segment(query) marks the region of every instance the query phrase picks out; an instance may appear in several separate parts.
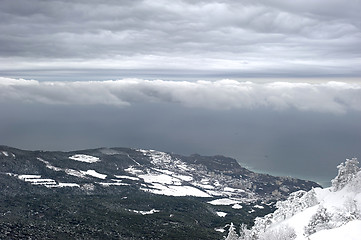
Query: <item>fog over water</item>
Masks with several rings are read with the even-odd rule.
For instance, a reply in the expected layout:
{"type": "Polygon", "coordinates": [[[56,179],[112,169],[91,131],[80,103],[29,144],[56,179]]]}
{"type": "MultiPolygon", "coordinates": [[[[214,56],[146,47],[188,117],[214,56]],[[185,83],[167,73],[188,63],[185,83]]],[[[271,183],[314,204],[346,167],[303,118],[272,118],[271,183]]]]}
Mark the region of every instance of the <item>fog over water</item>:
{"type": "MultiPolygon", "coordinates": [[[[3,99],[0,105],[1,112],[0,143],[25,149],[60,150],[71,150],[102,147],[125,147],[153,149],[187,155],[195,153],[206,155],[215,155],[219,154],[236,158],[240,163],[254,170],[280,175],[293,176],[327,182],[336,175],[336,166],[347,157],[361,156],[360,144],[361,140],[361,112],[354,110],[340,111],[340,109],[323,106],[323,111],[300,110],[295,107],[278,108],[274,109],[269,106],[254,106],[250,108],[236,105],[231,108],[233,100],[226,108],[214,103],[214,108],[207,108],[200,103],[194,106],[187,106],[179,102],[159,101],[136,101],[123,106],[102,103],[82,104],[48,104],[36,102],[37,98],[43,99],[38,86],[34,99],[29,94],[25,100],[16,99],[17,94],[6,91],[13,101],[3,99]]],[[[55,98],[60,102],[61,94],[58,89],[58,96],[48,96],[49,100],[55,98]]],[[[215,95],[212,99],[224,103],[224,95],[219,101],[215,95]]],[[[21,92],[27,92],[25,85],[22,85],[21,92]]],[[[13,85],[13,91],[17,91],[17,87],[13,85]]],[[[64,100],[70,100],[67,94],[64,100]]]]}

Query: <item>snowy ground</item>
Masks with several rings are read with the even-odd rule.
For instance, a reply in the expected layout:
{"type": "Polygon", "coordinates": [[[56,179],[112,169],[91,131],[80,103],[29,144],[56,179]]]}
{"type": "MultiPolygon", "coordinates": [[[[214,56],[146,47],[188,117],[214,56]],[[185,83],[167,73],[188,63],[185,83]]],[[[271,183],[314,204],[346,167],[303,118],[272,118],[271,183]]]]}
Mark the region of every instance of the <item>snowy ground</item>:
{"type": "MultiPolygon", "coordinates": [[[[91,169],[76,169],[58,167],[53,165],[48,161],[41,158],[36,159],[45,164],[45,167],[54,171],[60,172],[83,179],[82,181],[92,181],[91,178],[97,178],[96,182],[91,183],[92,187],[88,188],[89,183],[81,183],[83,184],[61,182],[49,178],[43,178],[39,175],[25,175],[19,176],[20,179],[34,185],[41,185],[47,187],[77,187],[88,190],[94,189],[94,184],[102,187],[117,186],[121,187],[130,185],[129,181],[135,181],[141,185],[140,189],[151,193],[170,196],[190,196],[208,198],[214,198],[208,203],[212,205],[230,205],[234,209],[242,209],[241,203],[248,202],[254,200],[252,193],[240,188],[231,187],[226,184],[227,181],[210,174],[206,171],[197,169],[197,166],[188,164],[166,153],[153,150],[137,150],[150,159],[151,165],[140,165],[137,160],[128,155],[134,163],[126,169],[120,174],[106,174],[96,170],[95,166],[91,169]]],[[[100,161],[99,157],[83,154],[76,154],[69,157],[71,160],[89,163],[95,163],[100,161]]],[[[108,154],[116,154],[119,152],[111,152],[107,151],[108,154]]],[[[9,153],[0,152],[4,155],[9,153]]]]}
{"type": "Polygon", "coordinates": [[[160,210],[152,209],[148,211],[134,210],[129,210],[129,211],[140,214],[144,215],[148,215],[160,212],[160,210]]]}
{"type": "Polygon", "coordinates": [[[216,214],[220,217],[224,217],[228,214],[225,212],[216,212],[216,214]]]}
{"type": "MultiPolygon", "coordinates": [[[[143,181],[149,185],[143,185],[142,190],[151,192],[156,194],[160,194],[172,196],[185,196],[208,197],[228,197],[230,198],[246,192],[242,189],[238,189],[229,187],[225,187],[212,177],[208,176],[204,173],[202,174],[193,167],[182,161],[176,158],[172,158],[169,154],[153,150],[144,150],[140,149],[139,152],[150,158],[154,167],[148,169],[145,172],[137,166],[133,166],[125,170],[136,177],[145,180],[143,181]],[[194,176],[198,176],[197,180],[194,176]]],[[[239,203],[240,201],[234,202],[239,203]]]]}
{"type": "Polygon", "coordinates": [[[71,156],[68,158],[76,161],[79,161],[89,163],[93,163],[98,162],[101,160],[98,158],[93,156],[82,154],[78,154],[71,156]]]}
{"type": "Polygon", "coordinates": [[[223,199],[218,199],[207,202],[213,205],[230,205],[242,203],[240,201],[227,198],[221,198],[223,199]]]}
{"type": "Polygon", "coordinates": [[[107,176],[106,174],[102,174],[97,172],[94,170],[88,170],[86,171],[79,171],[82,173],[86,175],[87,175],[97,178],[101,179],[105,179],[107,176]]]}
{"type": "Polygon", "coordinates": [[[355,220],[350,222],[349,222],[344,225],[340,227],[328,230],[323,230],[316,233],[310,236],[310,240],[347,240],[360,240],[361,238],[361,220],[355,220]]]}
{"type": "MultiPolygon", "coordinates": [[[[332,182],[332,187],[323,189],[319,188],[312,189],[308,192],[302,191],[295,192],[290,195],[287,200],[278,202],[276,205],[278,209],[273,213],[269,214],[262,218],[257,218],[252,229],[243,232],[246,237],[240,240],[248,240],[253,239],[252,235],[257,235],[259,240],[274,239],[307,240],[361,240],[361,170],[358,166],[358,161],[354,158],[338,166],[339,170],[338,176],[332,182]]],[[[253,207],[263,208],[263,206],[256,206],[253,207]]]]}
{"type": "Polygon", "coordinates": [[[42,178],[42,176],[40,175],[24,175],[8,174],[10,175],[14,175],[18,177],[19,179],[29,183],[33,185],[42,185],[49,188],[58,187],[80,187],[80,185],[76,183],[63,183],[59,182],[59,183],[52,179],[46,178],[42,178]]]}

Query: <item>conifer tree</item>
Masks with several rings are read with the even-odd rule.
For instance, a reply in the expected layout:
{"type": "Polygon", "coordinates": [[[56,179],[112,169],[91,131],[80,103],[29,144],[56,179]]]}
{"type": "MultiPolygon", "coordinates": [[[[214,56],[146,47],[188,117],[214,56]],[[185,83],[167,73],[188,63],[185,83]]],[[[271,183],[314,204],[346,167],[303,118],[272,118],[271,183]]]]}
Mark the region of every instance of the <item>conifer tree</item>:
{"type": "Polygon", "coordinates": [[[239,236],[237,234],[233,223],[231,223],[229,229],[228,234],[225,240],[238,240],[239,238],[239,236]]]}

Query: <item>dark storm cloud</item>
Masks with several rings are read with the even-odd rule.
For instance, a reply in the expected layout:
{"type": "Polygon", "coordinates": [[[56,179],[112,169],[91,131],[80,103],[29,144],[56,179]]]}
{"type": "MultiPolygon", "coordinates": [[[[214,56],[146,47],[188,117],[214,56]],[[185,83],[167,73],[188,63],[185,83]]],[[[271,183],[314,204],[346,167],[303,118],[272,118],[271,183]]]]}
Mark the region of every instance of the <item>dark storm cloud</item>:
{"type": "Polygon", "coordinates": [[[280,82],[263,83],[241,82],[233,80],[203,81],[188,82],[184,81],[145,80],[139,79],[126,79],[114,81],[92,81],[70,82],[41,82],[34,80],[0,78],[0,101],[10,100],[20,102],[29,102],[49,104],[82,105],[94,105],[101,104],[106,105],[127,106],[137,103],[145,103],[149,102],[160,103],[175,103],[190,107],[220,110],[235,109],[256,109],[263,108],[275,110],[283,110],[292,108],[302,111],[344,113],[351,110],[356,111],[361,111],[361,85],[354,83],[335,82],[319,83],[302,83],[280,82]]]}
{"type": "Polygon", "coordinates": [[[347,74],[360,75],[361,20],[358,15],[361,10],[361,1],[352,0],[345,3],[339,0],[325,1],[292,1],[292,4],[283,1],[121,1],[50,1],[32,0],[28,1],[4,0],[0,2],[0,53],[3,69],[45,69],[52,67],[64,69],[101,67],[109,69],[219,69],[228,70],[235,69],[258,74],[262,72],[275,73],[290,72],[295,74],[306,71],[310,74],[347,74]]]}

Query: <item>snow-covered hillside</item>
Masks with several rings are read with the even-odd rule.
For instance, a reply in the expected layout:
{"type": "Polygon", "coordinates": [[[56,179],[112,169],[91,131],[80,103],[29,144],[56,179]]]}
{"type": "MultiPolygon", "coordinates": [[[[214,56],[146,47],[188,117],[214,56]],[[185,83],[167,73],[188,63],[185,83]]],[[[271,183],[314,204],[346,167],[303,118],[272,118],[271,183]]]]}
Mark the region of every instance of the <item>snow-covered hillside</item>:
{"type": "Polygon", "coordinates": [[[279,200],[284,200],[293,192],[300,190],[307,191],[320,185],[315,182],[287,177],[278,177],[253,172],[243,167],[234,159],[220,155],[212,156],[202,156],[196,153],[188,156],[151,150],[124,148],[105,148],[76,150],[71,152],[51,151],[28,151],[0,145],[0,239],[57,239],[61,238],[96,239],[200,239],[214,240],[222,238],[229,222],[237,224],[252,222],[258,216],[263,216],[275,210],[275,203],[279,200]]]}
{"type": "Polygon", "coordinates": [[[282,239],[287,240],[337,240],[341,239],[346,240],[361,240],[361,171],[358,165],[359,163],[355,157],[350,160],[348,158],[345,163],[340,164],[338,167],[339,172],[336,178],[332,180],[332,186],[326,189],[316,188],[309,191],[300,191],[292,193],[287,200],[276,203],[277,210],[273,213],[267,215],[261,218],[256,218],[255,224],[251,229],[247,229],[243,224],[240,229],[240,235],[236,234],[235,228],[232,223],[226,240],[278,240],[282,239]]]}

